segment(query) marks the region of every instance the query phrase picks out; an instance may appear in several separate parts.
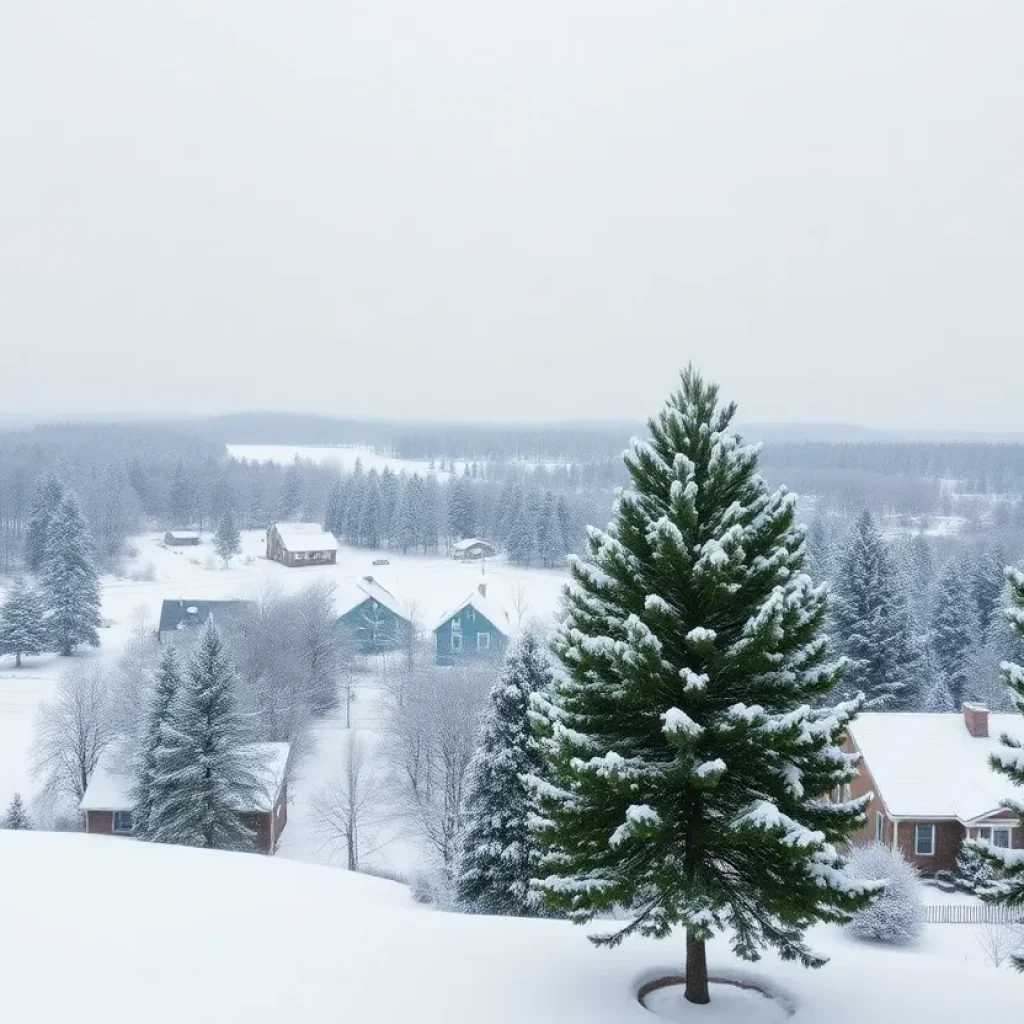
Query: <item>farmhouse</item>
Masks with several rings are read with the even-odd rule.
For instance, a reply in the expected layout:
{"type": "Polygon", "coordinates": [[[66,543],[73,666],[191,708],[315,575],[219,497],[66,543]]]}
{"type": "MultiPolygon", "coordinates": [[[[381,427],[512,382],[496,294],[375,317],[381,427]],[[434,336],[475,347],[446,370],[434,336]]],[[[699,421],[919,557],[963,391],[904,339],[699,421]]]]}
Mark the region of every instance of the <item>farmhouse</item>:
{"type": "Polygon", "coordinates": [[[164,543],[168,546],[196,546],[200,544],[200,533],[191,531],[167,531],[164,536],[164,543]]]}
{"type": "Polygon", "coordinates": [[[486,599],[486,584],[480,584],[478,589],[471,594],[455,609],[444,616],[434,630],[436,645],[436,659],[438,664],[452,665],[462,658],[499,657],[508,643],[509,625],[507,612],[486,599]]]}
{"type": "Polygon", "coordinates": [[[965,704],[962,713],[937,714],[915,713],[866,713],[853,722],[847,748],[861,753],[860,774],[849,787],[852,796],[874,793],[868,808],[868,823],[855,840],[861,842],[877,841],[901,850],[908,861],[924,872],[954,869],[960,846],[964,838],[983,838],[1002,848],[1024,849],[1024,833],[1013,814],[1000,806],[1002,801],[1014,796],[1012,783],[989,766],[988,759],[1004,732],[1024,742],[1024,719],[1014,714],[993,715],[982,705],[965,704]]]}
{"type": "MultiPolygon", "coordinates": [[[[274,854],[280,836],[287,823],[288,802],[286,772],[290,750],[288,743],[253,743],[244,748],[261,767],[263,782],[262,793],[248,806],[238,808],[239,814],[255,834],[254,849],[257,853],[274,854]]],[[[129,837],[133,835],[132,795],[134,780],[130,774],[118,770],[110,756],[104,754],[95,768],[79,807],[86,814],[86,833],[129,837]]]]}
{"type": "Polygon", "coordinates": [[[290,567],[329,564],[336,564],[338,544],[334,536],[324,530],[318,523],[277,523],[268,528],[266,546],[266,557],[290,567]]]}
{"type": "Polygon", "coordinates": [[[364,654],[392,650],[397,647],[413,628],[411,621],[401,610],[398,601],[393,594],[381,585],[371,576],[366,576],[358,584],[354,603],[338,619],[339,626],[349,633],[364,654]]]}
{"type": "Polygon", "coordinates": [[[452,546],[451,552],[454,559],[463,560],[476,560],[495,557],[496,553],[494,546],[483,540],[475,538],[469,538],[457,541],[452,546]]]}
{"type": "Polygon", "coordinates": [[[237,619],[253,606],[253,602],[238,600],[163,600],[158,629],[158,638],[161,643],[180,637],[183,631],[195,630],[211,619],[219,626],[229,624],[237,619]]]}

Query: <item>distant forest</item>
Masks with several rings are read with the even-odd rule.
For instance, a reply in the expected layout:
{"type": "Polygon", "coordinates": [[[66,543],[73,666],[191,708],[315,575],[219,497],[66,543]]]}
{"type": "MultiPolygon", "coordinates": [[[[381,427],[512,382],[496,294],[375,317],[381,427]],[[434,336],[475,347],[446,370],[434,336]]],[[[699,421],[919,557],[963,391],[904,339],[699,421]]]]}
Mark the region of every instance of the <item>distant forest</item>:
{"type": "MultiPolygon", "coordinates": [[[[192,421],[60,424],[0,432],[0,573],[16,572],[21,565],[24,535],[37,482],[46,470],[53,470],[79,494],[101,559],[109,567],[115,565],[128,537],[141,530],[193,526],[211,530],[229,506],[243,527],[262,528],[277,518],[299,518],[332,523],[349,542],[407,545],[414,530],[413,549],[435,551],[470,531],[488,536],[524,563],[551,562],[558,550],[581,551],[587,524],[608,521],[615,486],[625,483],[620,454],[641,425],[617,424],[480,425],[426,424],[253,414],[192,421]],[[363,473],[353,481],[334,466],[303,461],[290,466],[229,458],[228,443],[362,445],[380,454],[422,461],[422,470],[415,475],[363,473]],[[397,538],[395,508],[408,516],[411,503],[426,519],[397,538]],[[461,468],[455,481],[447,482],[455,459],[461,468]],[[553,520],[558,520],[558,538],[550,538],[553,520]],[[369,524],[378,506],[381,523],[369,524]]],[[[999,545],[1018,558],[1024,533],[1024,443],[786,442],[765,445],[761,471],[772,484],[784,484],[802,496],[801,514],[819,535],[842,536],[862,509],[871,510],[884,529],[930,533],[939,548],[963,541],[999,545]]]]}

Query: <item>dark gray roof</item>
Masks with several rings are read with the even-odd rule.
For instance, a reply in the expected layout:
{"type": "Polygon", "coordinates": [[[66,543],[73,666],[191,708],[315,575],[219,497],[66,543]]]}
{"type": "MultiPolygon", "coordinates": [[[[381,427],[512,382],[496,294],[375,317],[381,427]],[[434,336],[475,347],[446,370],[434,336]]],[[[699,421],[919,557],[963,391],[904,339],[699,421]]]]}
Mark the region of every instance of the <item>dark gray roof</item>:
{"type": "Polygon", "coordinates": [[[211,616],[216,624],[222,625],[236,618],[251,606],[254,602],[238,600],[179,600],[165,600],[162,605],[158,632],[164,632],[195,628],[204,624],[211,616]]]}

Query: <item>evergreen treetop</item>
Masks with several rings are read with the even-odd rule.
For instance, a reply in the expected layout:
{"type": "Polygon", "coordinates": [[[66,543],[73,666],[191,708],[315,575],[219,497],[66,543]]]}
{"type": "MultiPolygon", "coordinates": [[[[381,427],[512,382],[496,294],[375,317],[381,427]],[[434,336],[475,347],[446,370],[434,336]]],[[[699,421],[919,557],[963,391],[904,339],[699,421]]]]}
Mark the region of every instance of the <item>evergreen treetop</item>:
{"type": "Polygon", "coordinates": [[[864,821],[865,799],[835,803],[822,797],[854,779],[854,758],[840,749],[861,699],[825,706],[841,670],[828,662],[823,628],[827,595],[804,574],[803,530],[794,521],[795,496],[770,490],[757,472],[757,448],[743,446],[730,429],[734,406],[719,406],[717,389],[688,368],[679,389],[650,425],[651,441],[634,443],[625,460],[631,486],[620,492],[609,529],[589,531],[590,561],[574,559],[555,649],[564,670],[540,716],[555,782],[537,787],[542,817],[538,831],[546,852],[539,885],[551,905],[583,923],[616,907],[631,907],[631,919],[620,931],[594,940],[614,944],[632,932],[663,938],[678,924],[687,928],[687,999],[708,1002],[705,940],[728,928],[738,955],[754,960],[765,945],[813,967],[825,962],[804,943],[804,930],[815,921],[844,921],[877,891],[877,886],[850,877],[838,849],[864,821]]]}
{"type": "Polygon", "coordinates": [[[47,472],[40,479],[34,492],[30,517],[27,529],[25,546],[28,568],[37,573],[43,566],[48,548],[49,524],[56,510],[63,499],[66,489],[60,478],[53,473],[47,472]]]}

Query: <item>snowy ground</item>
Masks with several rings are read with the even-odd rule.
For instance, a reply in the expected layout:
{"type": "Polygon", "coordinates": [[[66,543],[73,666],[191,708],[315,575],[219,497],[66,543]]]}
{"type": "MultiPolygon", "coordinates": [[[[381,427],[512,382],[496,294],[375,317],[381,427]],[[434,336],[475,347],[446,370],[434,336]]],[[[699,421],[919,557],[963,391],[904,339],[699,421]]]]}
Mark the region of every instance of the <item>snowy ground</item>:
{"type": "MultiPolygon", "coordinates": [[[[363,1024],[649,1024],[657,1019],[635,999],[639,984],[681,970],[684,953],[682,934],[662,941],[631,940],[616,950],[596,949],[586,941],[585,930],[566,923],[449,915],[416,906],[403,886],[359,875],[267,858],[132,843],[112,838],[32,833],[0,833],[0,862],[16,885],[0,886],[0,964],[15,983],[4,987],[5,1018],[24,1024],[76,1021],[86,1024],[213,1022],[331,1022],[348,1019],[363,1024]]],[[[904,1024],[908,1021],[1004,1020],[1020,1002],[1021,976],[974,962],[970,929],[944,929],[942,943],[933,942],[933,928],[919,949],[898,951],[853,942],[831,927],[812,932],[812,945],[833,958],[823,969],[812,972],[769,955],[754,966],[737,962],[721,939],[708,948],[711,974],[756,980],[792,1001],[796,1024],[904,1024]]],[[[774,1006],[723,998],[707,1007],[682,1006],[676,1020],[716,1024],[765,1024],[774,1006]]]]}
{"type": "MultiPolygon", "coordinates": [[[[379,454],[372,449],[360,446],[335,446],[227,444],[228,454],[234,458],[287,465],[296,458],[316,462],[334,463],[341,469],[352,470],[358,458],[365,471],[375,469],[380,472],[387,468],[397,473],[403,470],[410,474],[416,472],[423,474],[433,472],[442,480],[447,478],[448,473],[430,469],[430,463],[426,460],[401,459],[379,454]]],[[[455,461],[455,469],[461,472],[465,464],[463,461],[455,461]]]]}
{"type": "MultiPolygon", "coordinates": [[[[509,611],[513,625],[534,616],[551,617],[567,575],[563,571],[513,568],[500,559],[485,564],[461,562],[442,557],[397,554],[342,547],[337,565],[291,569],[265,559],[263,530],[242,533],[243,554],[226,570],[215,557],[208,537],[199,548],[166,548],[159,533],[132,539],[138,555],[127,565],[125,578],[104,577],[102,647],[97,651],[86,651],[71,661],[51,655],[25,659],[24,668],[15,669],[11,658],[0,658],[0,811],[17,790],[29,797],[36,789],[29,773],[32,729],[37,706],[50,696],[55,678],[72,664],[116,662],[140,617],[155,631],[163,599],[207,599],[255,597],[267,585],[292,592],[324,578],[335,584],[339,614],[361,598],[355,584],[368,574],[393,592],[404,608],[414,607],[425,631],[485,581],[489,598],[509,611]],[[388,566],[373,566],[373,560],[387,557],[388,566]],[[141,571],[152,580],[131,579],[141,571]]],[[[314,731],[315,752],[303,762],[290,795],[290,822],[282,838],[282,855],[300,860],[327,863],[332,855],[312,834],[309,799],[343,764],[347,735],[339,719],[320,722],[314,731]]],[[[353,707],[353,724],[373,738],[380,716],[371,688],[360,693],[353,707]]],[[[418,859],[407,843],[393,842],[374,860],[379,866],[406,874],[418,859]]]]}

